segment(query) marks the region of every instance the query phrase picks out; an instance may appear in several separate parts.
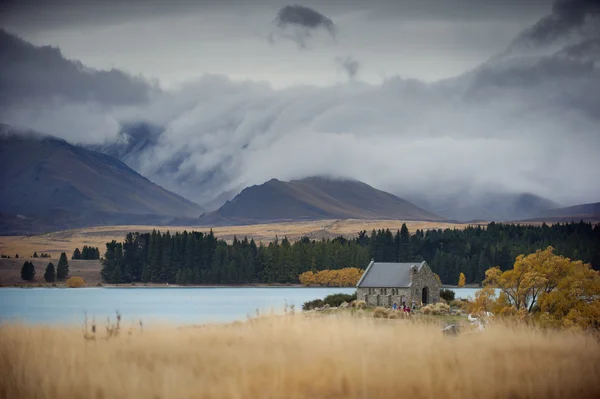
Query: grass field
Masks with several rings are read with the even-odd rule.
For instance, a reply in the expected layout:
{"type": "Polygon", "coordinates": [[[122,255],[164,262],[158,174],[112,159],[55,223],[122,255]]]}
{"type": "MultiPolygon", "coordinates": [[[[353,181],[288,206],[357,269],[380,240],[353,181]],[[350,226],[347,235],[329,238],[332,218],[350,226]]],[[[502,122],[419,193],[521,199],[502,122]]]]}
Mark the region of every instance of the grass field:
{"type": "MultiPolygon", "coordinates": [[[[44,280],[44,274],[46,266],[51,261],[56,268],[58,261],[58,257],[50,259],[44,258],[37,258],[29,259],[34,265],[36,273],[33,281],[28,282],[21,280],[20,271],[25,259],[0,259],[0,286],[4,285],[14,286],[12,285],[35,286],[40,284],[45,285],[49,285],[44,280]]],[[[101,281],[100,275],[101,265],[99,260],[69,260],[70,276],[79,276],[84,278],[88,284],[95,284],[101,281]]],[[[58,285],[64,285],[64,282],[57,282],[58,285]]]]}
{"type": "MultiPolygon", "coordinates": [[[[433,222],[381,220],[376,221],[354,220],[326,220],[322,221],[264,224],[241,226],[216,227],[212,230],[217,237],[227,240],[232,240],[234,236],[253,238],[258,241],[269,242],[277,236],[281,237],[286,236],[292,240],[305,236],[318,239],[343,235],[350,237],[356,236],[359,231],[386,228],[397,230],[405,222],[412,233],[417,229],[450,228],[464,228],[468,224],[433,222]]],[[[61,252],[65,252],[70,256],[76,247],[81,248],[86,245],[100,248],[102,255],[105,249],[105,243],[112,240],[122,241],[128,232],[148,232],[154,229],[173,232],[186,230],[209,231],[211,227],[195,226],[178,227],[152,226],[103,226],[61,231],[35,236],[0,236],[0,253],[13,257],[18,254],[22,257],[31,257],[34,252],[41,253],[48,253],[57,260],[61,252]]]]}
{"type": "Polygon", "coordinates": [[[347,316],[311,317],[304,315],[285,315],[229,324],[194,327],[158,327],[141,331],[139,326],[129,333],[126,327],[118,337],[104,340],[104,329],[100,327],[97,340],[85,340],[80,329],[0,324],[0,397],[9,398],[292,398],[500,398],[600,398],[600,343],[591,336],[562,332],[546,332],[525,328],[491,327],[483,332],[467,332],[457,337],[444,337],[437,326],[411,323],[405,320],[380,320],[347,316]]]}

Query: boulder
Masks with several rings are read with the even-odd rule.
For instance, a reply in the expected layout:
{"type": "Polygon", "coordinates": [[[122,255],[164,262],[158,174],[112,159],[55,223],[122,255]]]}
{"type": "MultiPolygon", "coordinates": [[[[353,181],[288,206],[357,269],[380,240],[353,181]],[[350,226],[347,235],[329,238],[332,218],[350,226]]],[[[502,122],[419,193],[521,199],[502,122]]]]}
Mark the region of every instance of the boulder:
{"type": "Polygon", "coordinates": [[[442,331],[444,335],[452,336],[456,336],[460,333],[459,328],[457,325],[448,325],[448,326],[442,329],[442,331]]]}

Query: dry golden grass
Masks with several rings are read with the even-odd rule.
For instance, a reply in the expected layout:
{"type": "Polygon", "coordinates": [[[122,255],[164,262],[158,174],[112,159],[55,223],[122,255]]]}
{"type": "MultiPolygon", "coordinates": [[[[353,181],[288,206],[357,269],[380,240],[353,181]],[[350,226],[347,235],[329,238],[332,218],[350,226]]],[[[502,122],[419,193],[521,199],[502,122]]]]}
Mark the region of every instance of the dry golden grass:
{"type": "MultiPolygon", "coordinates": [[[[258,241],[268,242],[274,240],[276,236],[281,237],[286,236],[292,240],[305,236],[318,239],[344,235],[354,237],[361,230],[383,229],[388,228],[395,230],[399,229],[404,222],[412,233],[417,229],[450,228],[464,228],[467,224],[436,222],[381,220],[374,221],[364,220],[323,220],[321,221],[263,224],[240,226],[214,227],[213,231],[216,236],[231,241],[234,235],[240,237],[247,236],[258,241]]],[[[99,248],[103,255],[106,242],[113,240],[122,241],[128,232],[150,232],[154,229],[163,231],[180,232],[186,230],[209,231],[211,227],[203,226],[146,226],[133,225],[129,226],[109,226],[93,227],[61,231],[35,236],[0,236],[0,253],[14,257],[17,253],[23,258],[31,257],[34,252],[41,253],[48,253],[57,260],[61,252],[66,252],[70,256],[76,247],[81,248],[85,245],[99,248]]]]}
{"type": "Polygon", "coordinates": [[[158,328],[122,334],[109,340],[84,340],[80,329],[1,325],[0,330],[0,397],[11,398],[310,398],[595,398],[600,397],[600,343],[590,336],[565,333],[544,333],[533,329],[498,327],[452,338],[442,336],[438,327],[397,320],[332,316],[321,318],[297,315],[257,319],[244,323],[181,328],[158,328]]]}
{"type": "MultiPolygon", "coordinates": [[[[14,285],[23,286],[52,285],[44,281],[44,274],[47,264],[51,261],[56,268],[58,261],[58,257],[52,259],[42,258],[33,258],[27,259],[34,264],[36,275],[32,281],[25,281],[21,279],[20,271],[25,259],[0,259],[0,285],[14,285]]],[[[80,276],[90,284],[94,285],[99,282],[101,278],[100,274],[101,264],[99,260],[69,260],[70,275],[75,275],[80,276]]],[[[60,286],[64,286],[64,282],[58,281],[54,283],[60,286]]]]}

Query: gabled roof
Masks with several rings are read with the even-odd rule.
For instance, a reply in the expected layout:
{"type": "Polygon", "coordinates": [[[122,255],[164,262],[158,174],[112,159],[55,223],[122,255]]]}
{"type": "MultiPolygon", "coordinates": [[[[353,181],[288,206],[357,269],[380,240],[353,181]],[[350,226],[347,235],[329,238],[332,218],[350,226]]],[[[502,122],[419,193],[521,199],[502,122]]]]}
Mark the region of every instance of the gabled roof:
{"type": "Polygon", "coordinates": [[[406,288],[412,286],[411,268],[415,268],[418,272],[425,263],[426,262],[395,263],[377,262],[371,261],[357,285],[357,287],[368,288],[376,288],[380,287],[391,288],[406,288]]]}

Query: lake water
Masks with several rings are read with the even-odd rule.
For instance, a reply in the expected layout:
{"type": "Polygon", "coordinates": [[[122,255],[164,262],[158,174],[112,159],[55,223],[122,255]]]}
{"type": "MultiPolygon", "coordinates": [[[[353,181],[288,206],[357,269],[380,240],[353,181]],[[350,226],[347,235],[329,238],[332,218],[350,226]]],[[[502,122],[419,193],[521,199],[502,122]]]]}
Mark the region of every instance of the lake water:
{"type": "MultiPolygon", "coordinates": [[[[336,293],[354,294],[355,288],[171,288],[97,288],[80,289],[40,288],[0,288],[0,320],[48,324],[79,324],[83,322],[85,311],[90,319],[94,317],[97,321],[102,322],[109,316],[114,319],[116,309],[122,314],[125,325],[143,320],[145,325],[162,322],[181,324],[194,324],[240,320],[256,315],[257,310],[262,314],[271,312],[282,313],[285,305],[294,305],[298,312],[304,302],[336,293]]],[[[473,297],[476,289],[455,289],[457,298],[473,297]]]]}

